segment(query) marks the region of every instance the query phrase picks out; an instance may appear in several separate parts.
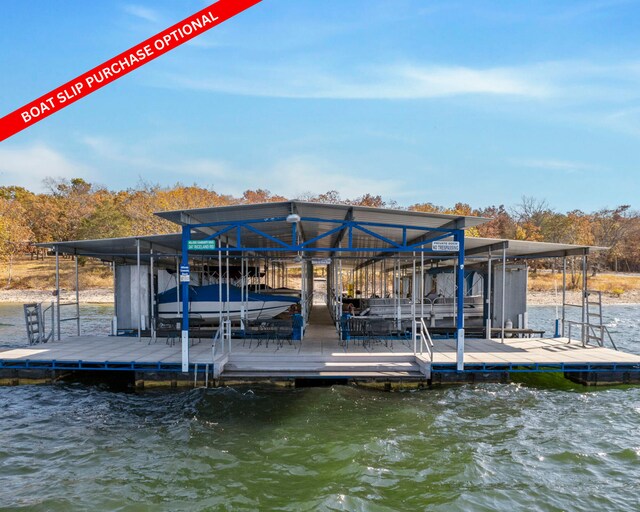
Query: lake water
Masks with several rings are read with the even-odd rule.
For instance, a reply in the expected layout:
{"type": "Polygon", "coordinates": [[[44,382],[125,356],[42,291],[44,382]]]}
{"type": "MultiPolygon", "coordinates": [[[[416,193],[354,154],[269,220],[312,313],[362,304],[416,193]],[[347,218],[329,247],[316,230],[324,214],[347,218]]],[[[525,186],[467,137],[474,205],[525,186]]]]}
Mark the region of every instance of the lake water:
{"type": "MultiPolygon", "coordinates": [[[[555,376],[522,377],[520,383],[469,385],[411,392],[382,393],[347,387],[283,390],[252,388],[117,393],[97,387],[76,385],[0,387],[0,510],[68,511],[73,510],[292,510],[434,511],[597,510],[640,511],[640,386],[588,390],[555,376]]],[[[638,306],[606,307],[607,321],[620,349],[640,353],[638,306]]],[[[5,345],[24,345],[24,326],[19,306],[0,306],[0,342],[5,345]]],[[[554,308],[531,307],[530,325],[552,331],[554,308]]],[[[108,331],[111,308],[102,306],[86,308],[92,328],[108,331]]]]}

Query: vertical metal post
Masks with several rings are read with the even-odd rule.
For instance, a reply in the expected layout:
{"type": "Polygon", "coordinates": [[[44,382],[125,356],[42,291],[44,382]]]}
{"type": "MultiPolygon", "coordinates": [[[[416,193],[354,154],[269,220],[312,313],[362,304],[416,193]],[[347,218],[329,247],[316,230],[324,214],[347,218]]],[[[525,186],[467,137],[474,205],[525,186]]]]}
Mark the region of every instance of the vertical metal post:
{"type": "Polygon", "coordinates": [[[588,308],[587,299],[587,255],[583,253],[582,260],[582,303],[581,301],[582,308],[581,316],[582,328],[582,344],[585,345],[587,341],[587,329],[586,325],[587,317],[587,306],[588,308]]]}
{"type": "Polygon", "coordinates": [[[394,299],[396,326],[397,331],[401,331],[401,309],[400,292],[401,288],[400,277],[400,260],[396,259],[394,262],[394,299]]]}
{"type": "Polygon", "coordinates": [[[80,336],[80,318],[79,295],[79,272],[78,257],[75,253],[75,285],[76,307],[76,315],[77,332],[77,336],[80,336]]]}
{"type": "Polygon", "coordinates": [[[465,283],[464,274],[465,250],[464,245],[464,230],[455,230],[454,240],[459,241],[459,246],[457,272],[457,309],[456,313],[457,343],[457,371],[464,371],[464,345],[465,341],[464,318],[464,298],[465,292],[464,288],[465,283]]]}
{"type": "Polygon", "coordinates": [[[487,293],[487,297],[485,298],[485,302],[487,310],[486,328],[485,337],[487,340],[491,340],[492,318],[492,310],[491,306],[492,292],[492,258],[491,249],[489,249],[488,257],[488,261],[487,288],[486,286],[487,293]]]}
{"type": "Polygon", "coordinates": [[[364,269],[364,277],[365,281],[364,286],[365,298],[369,298],[370,294],[369,285],[369,266],[367,265],[364,269]]]}
{"type": "Polygon", "coordinates": [[[343,284],[342,265],[342,261],[340,258],[336,271],[337,286],[338,298],[338,310],[339,314],[338,316],[340,319],[343,309],[343,284]]]}
{"type": "Polygon", "coordinates": [[[242,303],[241,308],[241,322],[243,329],[246,319],[246,315],[248,299],[248,262],[241,253],[240,264],[241,262],[241,299],[242,303]]]}
{"type": "MultiPolygon", "coordinates": [[[[225,254],[226,258],[226,319],[225,317],[226,326],[230,326],[230,265],[229,258],[230,260],[229,244],[228,237],[225,245],[227,249],[225,254]]],[[[231,350],[231,340],[229,335],[228,343],[229,341],[228,347],[229,353],[231,350]]],[[[226,329],[222,332],[226,332],[226,329]]]]}
{"type": "Polygon", "coordinates": [[[372,264],[371,279],[371,287],[372,285],[371,297],[375,297],[376,295],[376,287],[377,283],[376,276],[376,263],[374,260],[372,264]]]}
{"type": "Polygon", "coordinates": [[[307,322],[307,303],[308,299],[307,294],[307,283],[306,266],[304,260],[301,263],[301,312],[303,323],[303,333],[304,331],[304,327],[307,322]]]}
{"type": "Polygon", "coordinates": [[[218,243],[217,245],[219,249],[218,252],[218,294],[219,326],[219,330],[222,336],[223,318],[223,311],[222,288],[222,245],[221,238],[218,238],[218,243]]]}
{"type": "Polygon", "coordinates": [[[501,317],[501,342],[504,343],[505,333],[504,331],[505,327],[505,304],[506,282],[506,247],[503,247],[502,262],[502,280],[501,303],[501,310],[502,308],[501,317]]]}
{"type": "Polygon", "coordinates": [[[416,257],[415,250],[412,255],[412,271],[411,294],[411,303],[412,325],[412,335],[414,347],[414,356],[417,352],[417,333],[416,310],[416,257]]]}
{"type": "Polygon", "coordinates": [[[250,270],[250,261],[247,256],[245,263],[245,271],[246,275],[245,284],[245,321],[249,320],[248,319],[249,292],[249,286],[250,278],[249,280],[250,270]]]}
{"type": "Polygon", "coordinates": [[[421,306],[421,319],[425,320],[424,319],[424,305],[425,299],[424,276],[424,252],[425,251],[421,250],[421,268],[420,277],[421,283],[420,288],[420,292],[421,300],[420,298],[421,306]]]}
{"type": "Polygon", "coordinates": [[[152,245],[150,245],[150,321],[151,339],[155,338],[155,296],[154,273],[154,255],[152,245]]]}
{"type": "Polygon", "coordinates": [[[59,251],[57,246],[55,247],[56,269],[56,275],[55,279],[56,287],[56,309],[57,331],[57,338],[59,342],[61,338],[61,331],[60,308],[60,293],[59,260],[59,251]]]}
{"type": "Polygon", "coordinates": [[[136,239],[136,254],[137,284],[136,288],[137,310],[137,318],[138,322],[137,337],[140,342],[141,336],[142,320],[141,295],[141,270],[140,239],[136,239]]]}
{"type": "Polygon", "coordinates": [[[566,256],[563,256],[563,265],[562,288],[562,337],[566,336],[565,335],[566,309],[566,271],[567,267],[566,262],[566,256]]]}
{"type": "Polygon", "coordinates": [[[385,298],[387,294],[387,285],[386,264],[386,259],[382,259],[382,272],[381,283],[384,283],[382,287],[382,293],[380,297],[385,298]]]}
{"type": "Polygon", "coordinates": [[[177,317],[181,315],[181,301],[180,297],[181,293],[181,284],[179,279],[180,273],[180,261],[177,256],[175,259],[176,269],[175,277],[176,285],[176,315],[177,317]]]}
{"type": "Polygon", "coordinates": [[[117,303],[117,290],[116,267],[116,262],[114,257],[112,264],[113,281],[114,299],[114,313],[112,321],[112,335],[116,337],[118,333],[117,324],[118,320],[117,319],[118,304],[117,303]]]}
{"type": "MultiPolygon", "coordinates": [[[[181,334],[181,345],[182,373],[188,373],[189,369],[189,289],[190,281],[185,279],[179,283],[182,290],[182,311],[181,334]]],[[[189,264],[188,243],[190,239],[191,230],[190,225],[182,226],[181,267],[188,268],[189,264]]],[[[180,273],[178,273],[178,279],[180,279],[180,273]]]]}

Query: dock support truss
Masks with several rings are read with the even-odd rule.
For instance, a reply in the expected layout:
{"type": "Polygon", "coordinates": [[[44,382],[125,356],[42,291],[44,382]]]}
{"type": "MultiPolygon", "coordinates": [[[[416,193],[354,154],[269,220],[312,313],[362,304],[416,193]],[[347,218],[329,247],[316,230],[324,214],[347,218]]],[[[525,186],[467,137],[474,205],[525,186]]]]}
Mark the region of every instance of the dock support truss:
{"type": "MultiPolygon", "coordinates": [[[[465,258],[464,249],[464,230],[457,228],[435,228],[371,222],[360,222],[349,219],[342,220],[311,218],[303,217],[291,224],[290,241],[280,239],[260,229],[261,225],[277,222],[287,222],[287,217],[245,220],[232,222],[188,223],[182,226],[182,254],[180,275],[189,276],[189,242],[194,231],[204,233],[206,238],[197,237],[201,240],[220,240],[222,235],[226,235],[227,243],[224,248],[220,243],[206,250],[221,257],[224,251],[228,261],[230,253],[294,253],[298,254],[318,252],[335,254],[362,253],[372,253],[373,258],[360,266],[366,268],[366,282],[369,282],[368,265],[375,264],[376,258],[409,253],[414,259],[419,253],[421,260],[421,270],[424,266],[424,253],[430,253],[432,258],[449,259],[454,258],[457,287],[456,296],[456,343],[457,349],[456,366],[458,371],[464,371],[464,300],[465,290],[464,267],[465,258]],[[324,232],[306,240],[301,235],[303,222],[314,222],[327,223],[334,226],[324,232]],[[459,243],[459,252],[455,253],[436,251],[427,246],[433,242],[449,238],[459,243]],[[378,246],[358,247],[354,241],[354,231],[360,235],[364,234],[376,240],[378,246]],[[402,234],[400,243],[374,231],[380,228],[400,230],[402,234]],[[265,241],[265,245],[252,244],[244,245],[243,235],[248,233],[255,239],[256,235],[265,241]],[[338,242],[327,247],[316,243],[333,236],[337,237],[338,242]],[[412,240],[408,238],[408,230],[422,233],[412,240]],[[231,244],[229,239],[232,235],[235,239],[231,244]]],[[[181,332],[182,352],[182,372],[189,372],[189,277],[183,277],[180,288],[182,312],[181,332]]],[[[415,277],[412,285],[415,291],[415,277]]]]}

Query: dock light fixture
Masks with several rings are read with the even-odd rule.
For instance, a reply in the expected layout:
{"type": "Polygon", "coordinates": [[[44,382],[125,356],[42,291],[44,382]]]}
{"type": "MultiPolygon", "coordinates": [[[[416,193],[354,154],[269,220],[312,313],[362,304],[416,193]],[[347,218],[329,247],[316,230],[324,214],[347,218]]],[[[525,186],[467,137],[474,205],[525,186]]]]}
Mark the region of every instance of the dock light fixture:
{"type": "Polygon", "coordinates": [[[286,219],[286,222],[291,223],[298,223],[302,220],[301,219],[300,215],[293,213],[292,213],[288,215],[286,219]]]}

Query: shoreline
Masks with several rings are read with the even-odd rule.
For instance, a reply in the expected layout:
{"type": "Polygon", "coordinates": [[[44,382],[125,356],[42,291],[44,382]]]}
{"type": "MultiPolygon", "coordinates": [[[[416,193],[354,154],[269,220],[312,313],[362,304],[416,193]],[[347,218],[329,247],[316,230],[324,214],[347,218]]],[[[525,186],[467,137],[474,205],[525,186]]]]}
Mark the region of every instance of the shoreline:
{"type": "MultiPolygon", "coordinates": [[[[527,304],[530,306],[562,306],[562,297],[561,293],[556,294],[554,291],[533,291],[529,290],[527,294],[527,304]]],[[[640,305],[640,290],[633,290],[624,293],[619,297],[604,293],[602,295],[602,302],[603,306],[618,305],[625,305],[629,306],[636,305],[640,305]]],[[[566,300],[567,304],[581,304],[581,292],[577,291],[566,291],[566,300]]]]}
{"type": "MultiPolygon", "coordinates": [[[[20,304],[38,302],[55,302],[56,298],[50,290],[22,290],[14,289],[8,290],[0,289],[0,303],[16,303],[20,304]]],[[[80,304],[114,304],[113,290],[109,288],[98,288],[80,291],[80,304]]],[[[562,301],[561,294],[556,295],[553,291],[529,291],[527,297],[528,306],[560,306],[562,301]]],[[[603,305],[640,305],[640,290],[631,290],[618,297],[603,293],[603,305]]],[[[566,291],[567,303],[580,304],[581,299],[580,292],[574,291],[566,291]]],[[[75,291],[62,289],[60,298],[61,302],[75,302],[75,291]]]]}
{"type": "MultiPolygon", "coordinates": [[[[21,304],[39,302],[47,303],[56,301],[56,297],[51,290],[26,290],[12,289],[10,290],[0,289],[0,303],[17,303],[21,304]]],[[[80,304],[114,304],[114,299],[113,290],[108,288],[100,288],[96,289],[80,290],[79,297],[80,304]]],[[[60,303],[75,302],[75,291],[62,289],[60,295],[60,303]]]]}

